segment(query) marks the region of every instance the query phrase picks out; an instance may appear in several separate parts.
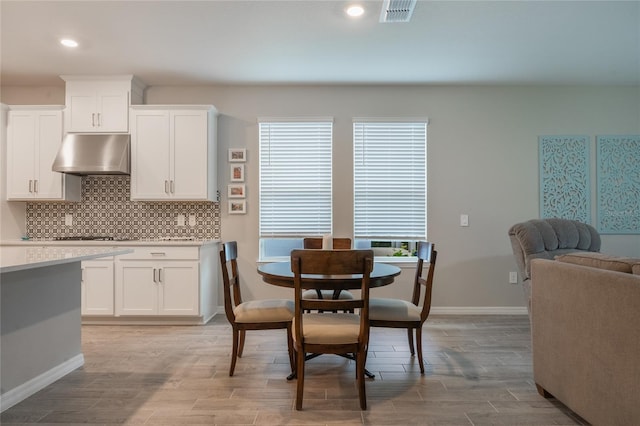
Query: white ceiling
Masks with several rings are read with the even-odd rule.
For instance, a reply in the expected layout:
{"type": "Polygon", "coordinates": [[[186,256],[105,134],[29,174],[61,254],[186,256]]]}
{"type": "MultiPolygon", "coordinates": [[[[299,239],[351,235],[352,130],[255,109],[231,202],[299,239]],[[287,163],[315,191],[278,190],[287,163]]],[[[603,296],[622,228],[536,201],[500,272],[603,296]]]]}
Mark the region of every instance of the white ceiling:
{"type": "Polygon", "coordinates": [[[640,84],[640,1],[433,1],[419,0],[410,23],[378,23],[382,1],[330,1],[326,0],[264,1],[231,0],[227,1],[23,1],[1,0],[1,84],[6,85],[62,85],[61,74],[134,74],[148,85],[256,84],[286,83],[313,84],[333,83],[418,84],[640,84]],[[365,16],[357,20],[346,18],[345,6],[357,2],[366,6],[365,16]],[[80,47],[71,51],[58,44],[60,37],[71,37],[80,41],[80,47]]]}

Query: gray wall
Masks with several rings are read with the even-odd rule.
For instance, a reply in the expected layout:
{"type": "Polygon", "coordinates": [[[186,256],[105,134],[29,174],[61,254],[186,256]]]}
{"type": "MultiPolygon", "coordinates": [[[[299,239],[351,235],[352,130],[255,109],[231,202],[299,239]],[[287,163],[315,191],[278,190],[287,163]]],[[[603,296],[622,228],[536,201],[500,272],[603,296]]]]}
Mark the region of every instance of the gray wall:
{"type": "MultiPolygon", "coordinates": [[[[539,135],[570,134],[590,134],[593,144],[596,134],[640,134],[640,87],[517,86],[261,86],[151,87],[146,90],[145,102],[151,104],[214,104],[221,113],[219,120],[219,187],[223,196],[221,210],[222,240],[238,240],[240,251],[240,266],[247,289],[246,296],[259,298],[287,296],[287,290],[272,287],[262,282],[255,271],[258,254],[258,117],[334,116],[334,235],[350,235],[352,224],[351,126],[353,117],[428,117],[428,239],[434,242],[439,252],[432,305],[444,311],[508,311],[512,308],[523,309],[524,303],[520,287],[508,283],[508,272],[517,270],[507,235],[508,227],[517,222],[538,217],[538,168],[537,139],[539,135]],[[247,147],[248,156],[246,167],[248,210],[247,215],[228,215],[226,209],[226,184],[230,182],[226,151],[230,147],[247,147]],[[459,227],[459,215],[469,214],[470,227],[459,227]]],[[[62,103],[65,97],[51,88],[43,88],[40,96],[33,88],[3,88],[2,94],[4,103],[62,103]]],[[[605,235],[601,251],[613,254],[640,257],[640,235],[613,236],[605,235]]],[[[408,267],[393,286],[375,290],[375,295],[392,295],[408,297],[413,271],[408,267]]]]}

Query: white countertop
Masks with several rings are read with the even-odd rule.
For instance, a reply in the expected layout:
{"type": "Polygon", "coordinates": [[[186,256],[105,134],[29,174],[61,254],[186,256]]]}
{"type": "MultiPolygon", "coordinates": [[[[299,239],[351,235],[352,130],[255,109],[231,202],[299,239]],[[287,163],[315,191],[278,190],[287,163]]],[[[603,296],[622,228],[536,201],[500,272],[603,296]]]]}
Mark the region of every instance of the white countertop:
{"type": "Polygon", "coordinates": [[[128,249],[118,249],[114,247],[54,247],[30,246],[4,245],[0,247],[0,272],[5,273],[55,265],[123,254],[131,253],[134,250],[128,249]]]}
{"type": "Polygon", "coordinates": [[[16,246],[27,247],[38,246],[45,247],[49,246],[66,247],[70,246],[83,247],[111,247],[160,246],[195,246],[199,247],[204,245],[220,243],[220,240],[181,240],[177,239],[173,240],[159,239],[124,240],[120,241],[116,240],[66,240],[62,241],[46,240],[19,240],[4,240],[0,241],[0,247],[9,246],[16,246]]]}

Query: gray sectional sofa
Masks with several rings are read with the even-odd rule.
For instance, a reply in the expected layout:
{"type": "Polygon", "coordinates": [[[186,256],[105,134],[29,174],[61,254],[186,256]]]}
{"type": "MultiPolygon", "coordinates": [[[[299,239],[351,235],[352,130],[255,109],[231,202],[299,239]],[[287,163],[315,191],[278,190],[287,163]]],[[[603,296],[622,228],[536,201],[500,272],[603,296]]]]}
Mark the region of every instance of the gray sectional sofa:
{"type": "Polygon", "coordinates": [[[614,258],[599,253],[575,252],[552,259],[534,259],[530,261],[531,281],[531,312],[534,379],[540,394],[546,397],[553,396],[593,425],[640,425],[640,317],[640,259],[614,258]]]}

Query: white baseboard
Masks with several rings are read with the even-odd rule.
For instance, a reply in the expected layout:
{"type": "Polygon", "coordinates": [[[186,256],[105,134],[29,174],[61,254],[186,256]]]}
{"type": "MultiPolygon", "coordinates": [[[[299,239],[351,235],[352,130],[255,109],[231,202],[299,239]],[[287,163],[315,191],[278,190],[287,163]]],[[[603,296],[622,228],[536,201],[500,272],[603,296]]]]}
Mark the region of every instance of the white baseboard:
{"type": "Polygon", "coordinates": [[[528,315],[527,308],[523,306],[501,307],[431,307],[430,314],[445,315],[528,315]]]}
{"type": "MultiPolygon", "coordinates": [[[[523,306],[499,307],[440,307],[432,306],[430,312],[431,314],[442,315],[528,315],[527,307],[523,306]]],[[[224,306],[218,306],[217,313],[224,314],[224,306]]]]}
{"type": "Polygon", "coordinates": [[[84,365],[84,355],[81,353],[57,366],[6,392],[0,396],[0,413],[8,409],[27,398],[66,375],[72,371],[84,365]]]}

